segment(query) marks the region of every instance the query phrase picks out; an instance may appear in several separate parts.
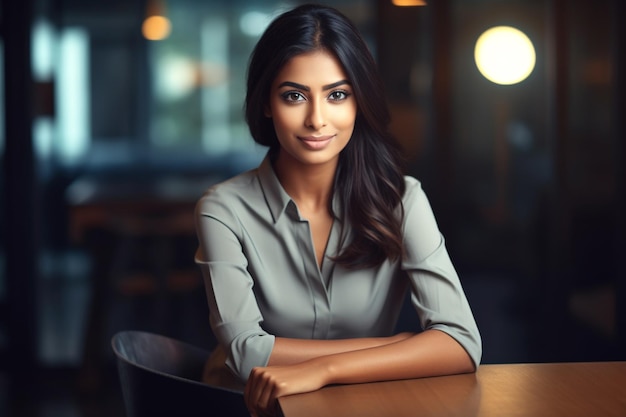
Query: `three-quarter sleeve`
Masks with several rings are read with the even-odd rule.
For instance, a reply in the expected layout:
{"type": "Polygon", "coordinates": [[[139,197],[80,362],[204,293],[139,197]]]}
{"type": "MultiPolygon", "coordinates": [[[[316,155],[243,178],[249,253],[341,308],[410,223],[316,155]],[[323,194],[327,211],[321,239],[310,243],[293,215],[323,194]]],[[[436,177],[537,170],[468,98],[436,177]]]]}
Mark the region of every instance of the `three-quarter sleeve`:
{"type": "Polygon", "coordinates": [[[475,320],[457,273],[448,254],[443,236],[439,230],[429,202],[419,182],[411,178],[407,178],[407,190],[403,200],[405,214],[404,221],[404,232],[405,254],[402,261],[402,268],[408,275],[411,285],[411,301],[418,314],[423,329],[435,329],[447,333],[463,346],[476,366],[479,365],[482,353],[482,341],[475,320]]]}
{"type": "Polygon", "coordinates": [[[228,196],[220,196],[210,190],[197,204],[195,213],[196,225],[199,242],[199,247],[196,253],[195,261],[202,270],[209,309],[211,327],[222,348],[226,351],[226,364],[242,381],[246,381],[253,367],[267,365],[274,343],[274,336],[267,333],[261,326],[263,319],[253,292],[253,280],[247,269],[248,262],[241,245],[242,233],[240,221],[228,203],[228,196]]]}

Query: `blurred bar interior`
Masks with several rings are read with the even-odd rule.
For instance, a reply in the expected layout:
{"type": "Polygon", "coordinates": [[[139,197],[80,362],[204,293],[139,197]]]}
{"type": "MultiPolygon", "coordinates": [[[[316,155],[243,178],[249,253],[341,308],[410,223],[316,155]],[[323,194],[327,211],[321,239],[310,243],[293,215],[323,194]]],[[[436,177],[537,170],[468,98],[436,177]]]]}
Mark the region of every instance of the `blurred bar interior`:
{"type": "MultiPolygon", "coordinates": [[[[191,210],[205,187],[257,165],[266,152],[251,141],[242,114],[247,59],[256,40],[276,12],[301,2],[222,0],[2,0],[0,12],[0,415],[108,416],[124,414],[108,339],[118,330],[150,330],[209,348],[212,344],[202,284],[193,260],[196,244],[191,210]]],[[[393,115],[392,129],[406,151],[408,172],[423,182],[484,336],[484,363],[566,361],[626,360],[626,266],[626,191],[624,2],[620,0],[575,1],[555,0],[345,0],[326,2],[345,12],[361,28],[379,63],[393,115]],[[476,41],[483,32],[495,26],[510,26],[524,33],[531,43],[534,63],[522,81],[498,84],[483,76],[475,60],[476,41]]]]}

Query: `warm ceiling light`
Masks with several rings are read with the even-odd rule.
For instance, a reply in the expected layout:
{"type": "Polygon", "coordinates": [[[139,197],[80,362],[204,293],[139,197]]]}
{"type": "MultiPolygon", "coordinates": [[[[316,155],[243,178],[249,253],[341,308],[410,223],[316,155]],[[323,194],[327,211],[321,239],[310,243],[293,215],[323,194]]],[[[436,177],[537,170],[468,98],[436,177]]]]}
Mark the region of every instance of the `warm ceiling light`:
{"type": "Polygon", "coordinates": [[[534,46],[528,37],[518,29],[507,26],[498,26],[485,31],[477,40],[474,53],[476,65],[483,76],[496,84],[509,85],[518,83],[527,78],[534,69],[536,58],[534,46]]]}
{"type": "Polygon", "coordinates": [[[392,0],[393,5],[398,6],[404,7],[409,6],[426,6],[427,2],[424,0],[392,0]]]}
{"type": "Polygon", "coordinates": [[[171,21],[166,17],[165,6],[165,0],[148,0],[146,7],[147,7],[146,19],[144,21],[142,25],[142,32],[145,38],[149,40],[162,40],[168,37],[171,31],[171,21]]]}
{"type": "Polygon", "coordinates": [[[142,28],[142,32],[145,38],[149,40],[162,40],[168,37],[170,33],[171,29],[171,25],[169,19],[163,16],[148,16],[143,23],[142,28]]]}

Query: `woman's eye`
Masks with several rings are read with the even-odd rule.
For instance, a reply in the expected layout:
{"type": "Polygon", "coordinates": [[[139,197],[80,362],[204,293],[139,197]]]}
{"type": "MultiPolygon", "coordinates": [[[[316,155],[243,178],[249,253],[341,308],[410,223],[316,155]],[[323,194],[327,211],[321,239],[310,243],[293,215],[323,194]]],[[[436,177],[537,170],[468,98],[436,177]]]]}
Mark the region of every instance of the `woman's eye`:
{"type": "Polygon", "coordinates": [[[288,102],[297,102],[302,101],[305,99],[303,95],[301,93],[293,91],[289,91],[282,94],[283,99],[288,102]]]}
{"type": "Polygon", "coordinates": [[[334,91],[329,95],[329,99],[332,101],[341,101],[346,99],[349,95],[349,93],[348,92],[339,90],[340,91],[334,91]]]}

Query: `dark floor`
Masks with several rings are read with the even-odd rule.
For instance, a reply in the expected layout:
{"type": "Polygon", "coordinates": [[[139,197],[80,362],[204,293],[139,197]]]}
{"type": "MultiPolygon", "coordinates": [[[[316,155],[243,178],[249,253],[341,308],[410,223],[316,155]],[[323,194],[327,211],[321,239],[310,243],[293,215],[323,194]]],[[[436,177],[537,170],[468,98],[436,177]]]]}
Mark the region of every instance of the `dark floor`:
{"type": "MultiPolygon", "coordinates": [[[[98,380],[85,385],[85,379],[80,367],[91,289],[88,279],[89,265],[79,255],[73,254],[61,268],[65,271],[62,277],[52,274],[43,280],[40,296],[39,331],[41,370],[33,382],[33,394],[17,405],[7,397],[7,381],[0,376],[0,416],[75,417],[125,417],[113,353],[109,344],[110,337],[117,331],[133,329],[157,332],[208,348],[214,341],[209,333],[206,303],[202,286],[187,285],[187,291],[180,291],[166,301],[158,301],[150,291],[143,293],[135,288],[135,295],[124,295],[114,291],[107,309],[107,322],[99,344],[101,348],[98,380]]],[[[484,275],[475,274],[464,276],[464,286],[482,333],[484,350],[483,363],[531,362],[539,360],[532,348],[533,324],[527,313],[530,309],[518,280],[502,275],[484,275]]],[[[581,359],[604,359],[603,355],[595,353],[581,359]]]]}

